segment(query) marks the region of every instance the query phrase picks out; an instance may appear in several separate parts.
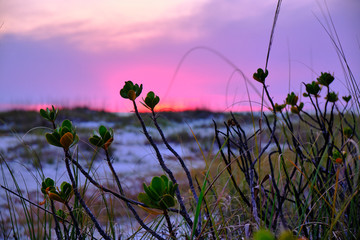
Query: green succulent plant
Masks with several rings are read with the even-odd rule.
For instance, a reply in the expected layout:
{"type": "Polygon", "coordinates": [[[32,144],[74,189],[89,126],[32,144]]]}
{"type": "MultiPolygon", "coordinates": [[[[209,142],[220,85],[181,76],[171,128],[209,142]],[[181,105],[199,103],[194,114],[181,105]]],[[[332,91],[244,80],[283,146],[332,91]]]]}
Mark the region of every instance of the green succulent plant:
{"type": "Polygon", "coordinates": [[[320,84],[327,87],[334,81],[334,75],[333,77],[330,73],[324,72],[326,73],[321,72],[321,74],[319,78],[317,78],[319,84],[320,84]]]}
{"type": "Polygon", "coordinates": [[[258,68],[256,73],[253,74],[253,78],[257,81],[261,83],[264,83],[266,78],[268,75],[268,70],[265,70],[265,73],[263,69],[259,68],[258,68]]]}
{"type": "Polygon", "coordinates": [[[73,194],[73,190],[72,185],[66,182],[63,182],[60,187],[60,191],[55,187],[55,183],[53,179],[49,178],[47,178],[42,182],[41,187],[41,192],[45,195],[45,199],[47,197],[55,201],[66,203],[70,200],[73,194]]]}
{"type": "Polygon", "coordinates": [[[350,95],[348,96],[343,96],[342,99],[347,103],[351,100],[352,96],[350,95]]]}
{"type": "Polygon", "coordinates": [[[54,109],[56,108],[52,105],[52,109],[46,108],[46,110],[42,109],[40,109],[40,115],[45,119],[51,122],[55,122],[58,112],[58,109],[54,109]]]}
{"type": "Polygon", "coordinates": [[[107,129],[105,126],[101,125],[98,132],[96,132],[94,131],[93,137],[92,135],[89,139],[89,142],[95,146],[100,147],[106,150],[108,150],[108,148],[111,144],[113,141],[113,136],[114,136],[112,128],[107,129]]]}
{"type": "Polygon", "coordinates": [[[305,85],[306,89],[306,92],[308,93],[304,93],[304,97],[308,97],[309,95],[313,95],[317,97],[319,92],[320,92],[321,89],[318,83],[314,81],[312,83],[308,84],[305,85]]]}
{"type": "Polygon", "coordinates": [[[133,101],[141,94],[143,86],[142,87],[142,83],[140,86],[137,84],[134,85],[132,81],[126,81],[124,86],[120,91],[121,98],[122,97],[126,99],[129,99],[133,101]]]}
{"type": "Polygon", "coordinates": [[[274,106],[274,111],[277,112],[281,112],[286,106],[286,104],[281,104],[275,103],[274,106]]]}
{"type": "Polygon", "coordinates": [[[55,188],[55,184],[54,180],[50,179],[52,178],[47,178],[42,182],[41,187],[41,191],[44,195],[48,194],[48,192],[52,190],[53,191],[57,190],[55,188]]]}
{"type": "Polygon", "coordinates": [[[329,92],[325,98],[326,99],[330,102],[335,103],[337,100],[338,102],[338,94],[337,94],[334,92],[329,92]]]}
{"type": "Polygon", "coordinates": [[[145,192],[138,194],[138,200],[148,206],[148,207],[163,210],[165,210],[176,205],[176,200],[174,196],[176,189],[178,185],[169,180],[165,175],[160,176],[162,177],[155,176],[148,187],[144,182],[143,187],[145,192]]]}
{"type": "Polygon", "coordinates": [[[290,93],[292,94],[288,94],[286,100],[286,104],[293,106],[295,106],[296,105],[298,100],[298,96],[294,94],[296,93],[292,92],[290,93]]]}
{"type": "Polygon", "coordinates": [[[302,102],[301,101],[300,105],[295,105],[291,106],[291,107],[290,109],[293,114],[299,114],[300,112],[303,108],[304,107],[304,103],[302,102]]]}
{"type": "Polygon", "coordinates": [[[154,94],[154,92],[150,91],[147,95],[145,99],[143,99],[144,103],[142,103],[145,107],[151,110],[154,110],[155,106],[159,103],[160,99],[159,97],[154,94]]]}
{"type": "Polygon", "coordinates": [[[64,148],[66,150],[75,145],[79,140],[79,139],[76,133],[75,129],[70,120],[64,120],[61,125],[56,128],[52,133],[46,133],[45,137],[48,143],[55,146],[64,148]]]}

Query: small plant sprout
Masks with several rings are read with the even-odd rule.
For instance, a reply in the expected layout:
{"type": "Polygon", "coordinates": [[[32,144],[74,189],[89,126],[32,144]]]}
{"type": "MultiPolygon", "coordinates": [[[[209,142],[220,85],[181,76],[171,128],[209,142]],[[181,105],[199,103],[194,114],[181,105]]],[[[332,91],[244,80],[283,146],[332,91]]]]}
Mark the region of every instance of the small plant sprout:
{"type": "Polygon", "coordinates": [[[347,104],[351,99],[351,95],[347,96],[343,96],[342,98],[347,104]]]}
{"type": "Polygon", "coordinates": [[[53,133],[46,133],[45,137],[48,143],[55,146],[64,148],[64,150],[67,150],[71,147],[75,145],[79,140],[78,135],[77,137],[75,129],[70,120],[64,120],[61,125],[61,126],[54,129],[53,133]]]}
{"type": "MultiPolygon", "coordinates": [[[[179,185],[175,184],[164,175],[160,176],[162,177],[155,176],[148,187],[144,182],[143,186],[145,193],[139,193],[138,200],[143,203],[147,206],[151,208],[162,210],[167,223],[171,239],[176,239],[175,234],[173,230],[172,224],[167,210],[172,207],[176,206],[175,191],[179,185]]],[[[151,213],[153,211],[144,208],[147,212],[151,213]]]]}
{"type": "Polygon", "coordinates": [[[134,85],[132,81],[126,81],[124,86],[120,91],[121,98],[122,97],[126,99],[129,99],[133,101],[141,94],[143,86],[142,87],[142,83],[140,86],[137,84],[134,85]]]}
{"type": "Polygon", "coordinates": [[[306,90],[307,93],[304,93],[304,97],[308,97],[310,95],[315,95],[313,96],[318,97],[318,93],[319,93],[321,89],[318,83],[314,81],[313,82],[309,84],[305,84],[306,90]]]}
{"type": "Polygon", "coordinates": [[[321,72],[321,74],[319,78],[317,78],[319,84],[324,86],[329,87],[330,84],[334,81],[334,77],[330,73],[324,72],[326,73],[321,72]]]}
{"type": "Polygon", "coordinates": [[[274,105],[274,109],[272,109],[276,112],[281,112],[286,106],[286,104],[281,104],[275,103],[274,105]]]}
{"type": "Polygon", "coordinates": [[[147,95],[145,99],[143,99],[144,103],[142,103],[145,107],[152,111],[154,110],[155,106],[159,103],[160,99],[158,95],[157,97],[154,93],[155,92],[150,91],[147,95]]]}
{"type": "Polygon", "coordinates": [[[55,121],[57,117],[58,111],[58,109],[54,109],[56,108],[52,105],[52,109],[46,108],[46,110],[42,109],[40,109],[40,115],[45,119],[49,121],[53,124],[53,125],[55,129],[55,121]]]}
{"type": "Polygon", "coordinates": [[[296,93],[292,92],[290,93],[292,94],[288,94],[286,100],[286,104],[289,105],[294,106],[296,105],[298,100],[298,96],[294,94],[296,93]]]}
{"type": "Polygon", "coordinates": [[[106,150],[108,150],[108,148],[111,144],[113,141],[113,129],[111,128],[107,129],[105,126],[101,125],[98,132],[94,132],[93,136],[90,137],[89,140],[90,143],[97,147],[100,147],[106,150]]]}
{"type": "MultiPolygon", "coordinates": [[[[54,180],[50,178],[46,178],[42,183],[41,192],[45,195],[45,201],[47,197],[52,200],[57,201],[63,203],[68,203],[71,198],[73,194],[73,190],[72,185],[66,182],[63,182],[60,187],[60,190],[55,188],[55,184],[54,180]]],[[[42,202],[41,204],[42,204],[46,202],[42,202]]]]}
{"type": "Polygon", "coordinates": [[[253,74],[253,78],[257,81],[263,84],[265,83],[265,80],[268,75],[268,70],[265,70],[265,73],[263,69],[259,68],[258,70],[257,68],[257,72],[253,74]]]}
{"type": "Polygon", "coordinates": [[[172,207],[176,205],[176,200],[174,196],[176,188],[177,188],[177,184],[173,184],[173,182],[168,179],[164,174],[160,177],[154,177],[148,187],[144,182],[143,186],[145,193],[139,193],[138,200],[148,206],[148,207],[163,210],[165,210],[172,207]]]}
{"type": "Polygon", "coordinates": [[[338,99],[338,94],[337,94],[334,92],[329,92],[325,98],[327,100],[330,102],[335,103],[338,99]]]}

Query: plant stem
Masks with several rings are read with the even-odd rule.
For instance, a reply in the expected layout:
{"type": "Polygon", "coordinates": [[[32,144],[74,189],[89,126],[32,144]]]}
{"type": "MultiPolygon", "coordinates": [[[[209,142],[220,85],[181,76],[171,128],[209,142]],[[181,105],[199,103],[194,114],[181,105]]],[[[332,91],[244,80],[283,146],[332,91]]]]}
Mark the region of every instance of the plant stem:
{"type": "MultiPolygon", "coordinates": [[[[159,150],[157,146],[154,142],[152,138],[149,134],[146,128],[145,124],[138,111],[137,106],[134,100],[132,100],[134,107],[135,113],[141,124],[143,131],[144,134],[155,151],[160,165],[162,168],[168,175],[173,183],[176,184],[177,182],[172,172],[166,165],[159,150]]],[[[180,213],[184,218],[188,224],[191,229],[193,224],[193,223],[184,205],[180,192],[178,187],[176,190],[177,201],[178,200],[180,207],[180,213]]]]}
{"type": "Polygon", "coordinates": [[[50,200],[50,204],[53,216],[55,216],[54,218],[55,224],[55,231],[58,239],[60,240],[62,239],[62,235],[60,229],[58,218],[56,217],[56,211],[53,200],[51,198],[50,200]]]}
{"type": "MultiPolygon", "coordinates": [[[[130,203],[129,201],[125,201],[125,202],[127,206],[133,214],[135,218],[142,227],[148,232],[156,238],[160,240],[166,240],[163,238],[146,225],[142,220],[136,211],[130,203]]],[[[114,169],[109,155],[108,150],[105,149],[106,158],[110,169],[114,177],[116,182],[119,189],[120,194],[123,196],[125,196],[124,192],[119,179],[114,169]]]]}
{"type": "Polygon", "coordinates": [[[75,196],[77,197],[80,203],[90,218],[94,224],[96,228],[103,238],[107,240],[111,240],[111,239],[104,231],[101,227],[94,215],[93,215],[91,211],[86,204],[78,191],[76,183],[73,175],[70,168],[70,160],[71,158],[70,154],[68,150],[64,150],[65,154],[65,162],[67,171],[72,184],[75,196]]]}
{"type": "Polygon", "coordinates": [[[192,178],[190,172],[185,164],[183,160],[180,156],[171,146],[168,142],[162,130],[158,124],[156,116],[154,111],[152,108],[153,121],[163,141],[166,146],[173,154],[179,161],[182,167],[186,174],[189,184],[191,190],[193,194],[195,200],[198,201],[198,197],[193,184],[192,178]]]}
{"type": "Polygon", "coordinates": [[[166,220],[167,222],[168,227],[170,236],[170,238],[176,240],[175,234],[173,230],[169,215],[168,214],[167,210],[165,209],[163,212],[166,220]]]}

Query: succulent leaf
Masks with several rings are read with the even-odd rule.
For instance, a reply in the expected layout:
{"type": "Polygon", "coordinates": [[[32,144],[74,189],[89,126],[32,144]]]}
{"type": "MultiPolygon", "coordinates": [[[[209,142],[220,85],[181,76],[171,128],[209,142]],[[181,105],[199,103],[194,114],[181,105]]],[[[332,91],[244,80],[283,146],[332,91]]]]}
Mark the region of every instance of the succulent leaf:
{"type": "Polygon", "coordinates": [[[60,143],[63,148],[65,149],[69,149],[69,148],[72,144],[74,141],[74,137],[72,133],[70,132],[66,132],[60,139],[60,143]]]}
{"type": "Polygon", "coordinates": [[[152,182],[151,180],[150,188],[156,191],[159,196],[163,195],[165,186],[164,180],[163,182],[162,178],[158,177],[153,177],[152,182]]]}
{"type": "Polygon", "coordinates": [[[307,84],[305,85],[306,89],[308,95],[313,95],[318,96],[318,94],[320,91],[321,90],[319,84],[317,82],[313,81],[311,84],[307,84]]]}
{"type": "Polygon", "coordinates": [[[263,69],[259,68],[258,70],[257,68],[257,72],[253,74],[253,78],[257,81],[261,83],[264,83],[266,78],[268,75],[268,70],[265,70],[265,73],[263,69]]]}
{"type": "Polygon", "coordinates": [[[160,208],[165,209],[175,206],[175,201],[174,197],[168,194],[164,194],[159,202],[159,204],[160,208]]]}
{"type": "Polygon", "coordinates": [[[149,187],[144,183],[143,185],[145,193],[140,193],[138,196],[138,200],[143,203],[149,207],[158,209],[165,210],[176,205],[176,200],[174,196],[176,188],[177,188],[177,184],[173,184],[173,182],[168,179],[165,175],[158,177],[154,176],[151,182],[149,187]]]}
{"type": "Polygon", "coordinates": [[[59,140],[55,134],[47,133],[46,132],[45,136],[48,143],[55,146],[59,147],[63,147],[62,146],[60,142],[60,138],[59,140]]]}
{"type": "Polygon", "coordinates": [[[296,96],[294,92],[291,92],[291,94],[288,94],[286,100],[286,104],[293,106],[297,104],[298,98],[297,94],[296,96]]]}
{"type": "Polygon", "coordinates": [[[333,77],[330,73],[324,72],[326,73],[321,72],[321,74],[319,78],[317,78],[319,84],[323,85],[324,86],[329,87],[329,86],[334,80],[334,75],[333,77]]]}
{"type": "Polygon", "coordinates": [[[57,192],[50,192],[49,194],[49,198],[55,201],[61,202],[63,203],[65,202],[57,192]]]}
{"type": "Polygon", "coordinates": [[[126,99],[129,99],[133,101],[141,94],[142,90],[142,83],[140,86],[137,84],[134,85],[132,81],[126,81],[124,86],[120,91],[121,98],[122,97],[126,99]]]}
{"type": "Polygon", "coordinates": [[[343,96],[342,99],[346,102],[348,103],[351,99],[353,97],[350,95],[348,96],[343,96]]]}

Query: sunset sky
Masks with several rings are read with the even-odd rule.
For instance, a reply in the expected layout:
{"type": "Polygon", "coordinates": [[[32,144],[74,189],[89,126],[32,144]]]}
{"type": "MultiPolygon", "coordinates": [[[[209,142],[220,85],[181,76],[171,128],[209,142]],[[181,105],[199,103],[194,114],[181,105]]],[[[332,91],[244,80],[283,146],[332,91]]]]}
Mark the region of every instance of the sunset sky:
{"type": "MultiPolygon", "coordinates": [[[[258,67],[264,68],[269,38],[277,1],[273,0],[158,0],[154,1],[138,0],[74,0],[70,1],[56,0],[0,0],[0,110],[21,106],[67,106],[82,105],[114,111],[128,112],[132,110],[130,102],[119,97],[119,91],[128,80],[144,85],[143,98],[148,91],[153,91],[160,96],[161,107],[170,110],[205,108],[220,111],[232,111],[248,110],[249,102],[243,76],[233,73],[235,66],[243,71],[255,88],[248,84],[253,107],[259,106],[260,97],[255,93],[262,90],[260,84],[251,78],[258,67]],[[213,52],[218,52],[232,62],[233,66],[213,52]]],[[[335,48],[317,18],[326,25],[326,21],[322,13],[328,8],[348,60],[356,79],[360,79],[360,0],[329,0],[325,2],[321,0],[285,0],[282,4],[268,66],[269,74],[267,82],[276,102],[282,102],[289,90],[298,94],[302,91],[301,83],[315,80],[320,71],[334,73],[336,80],[333,90],[343,95],[348,93],[344,84],[344,76],[335,48]]]]}

